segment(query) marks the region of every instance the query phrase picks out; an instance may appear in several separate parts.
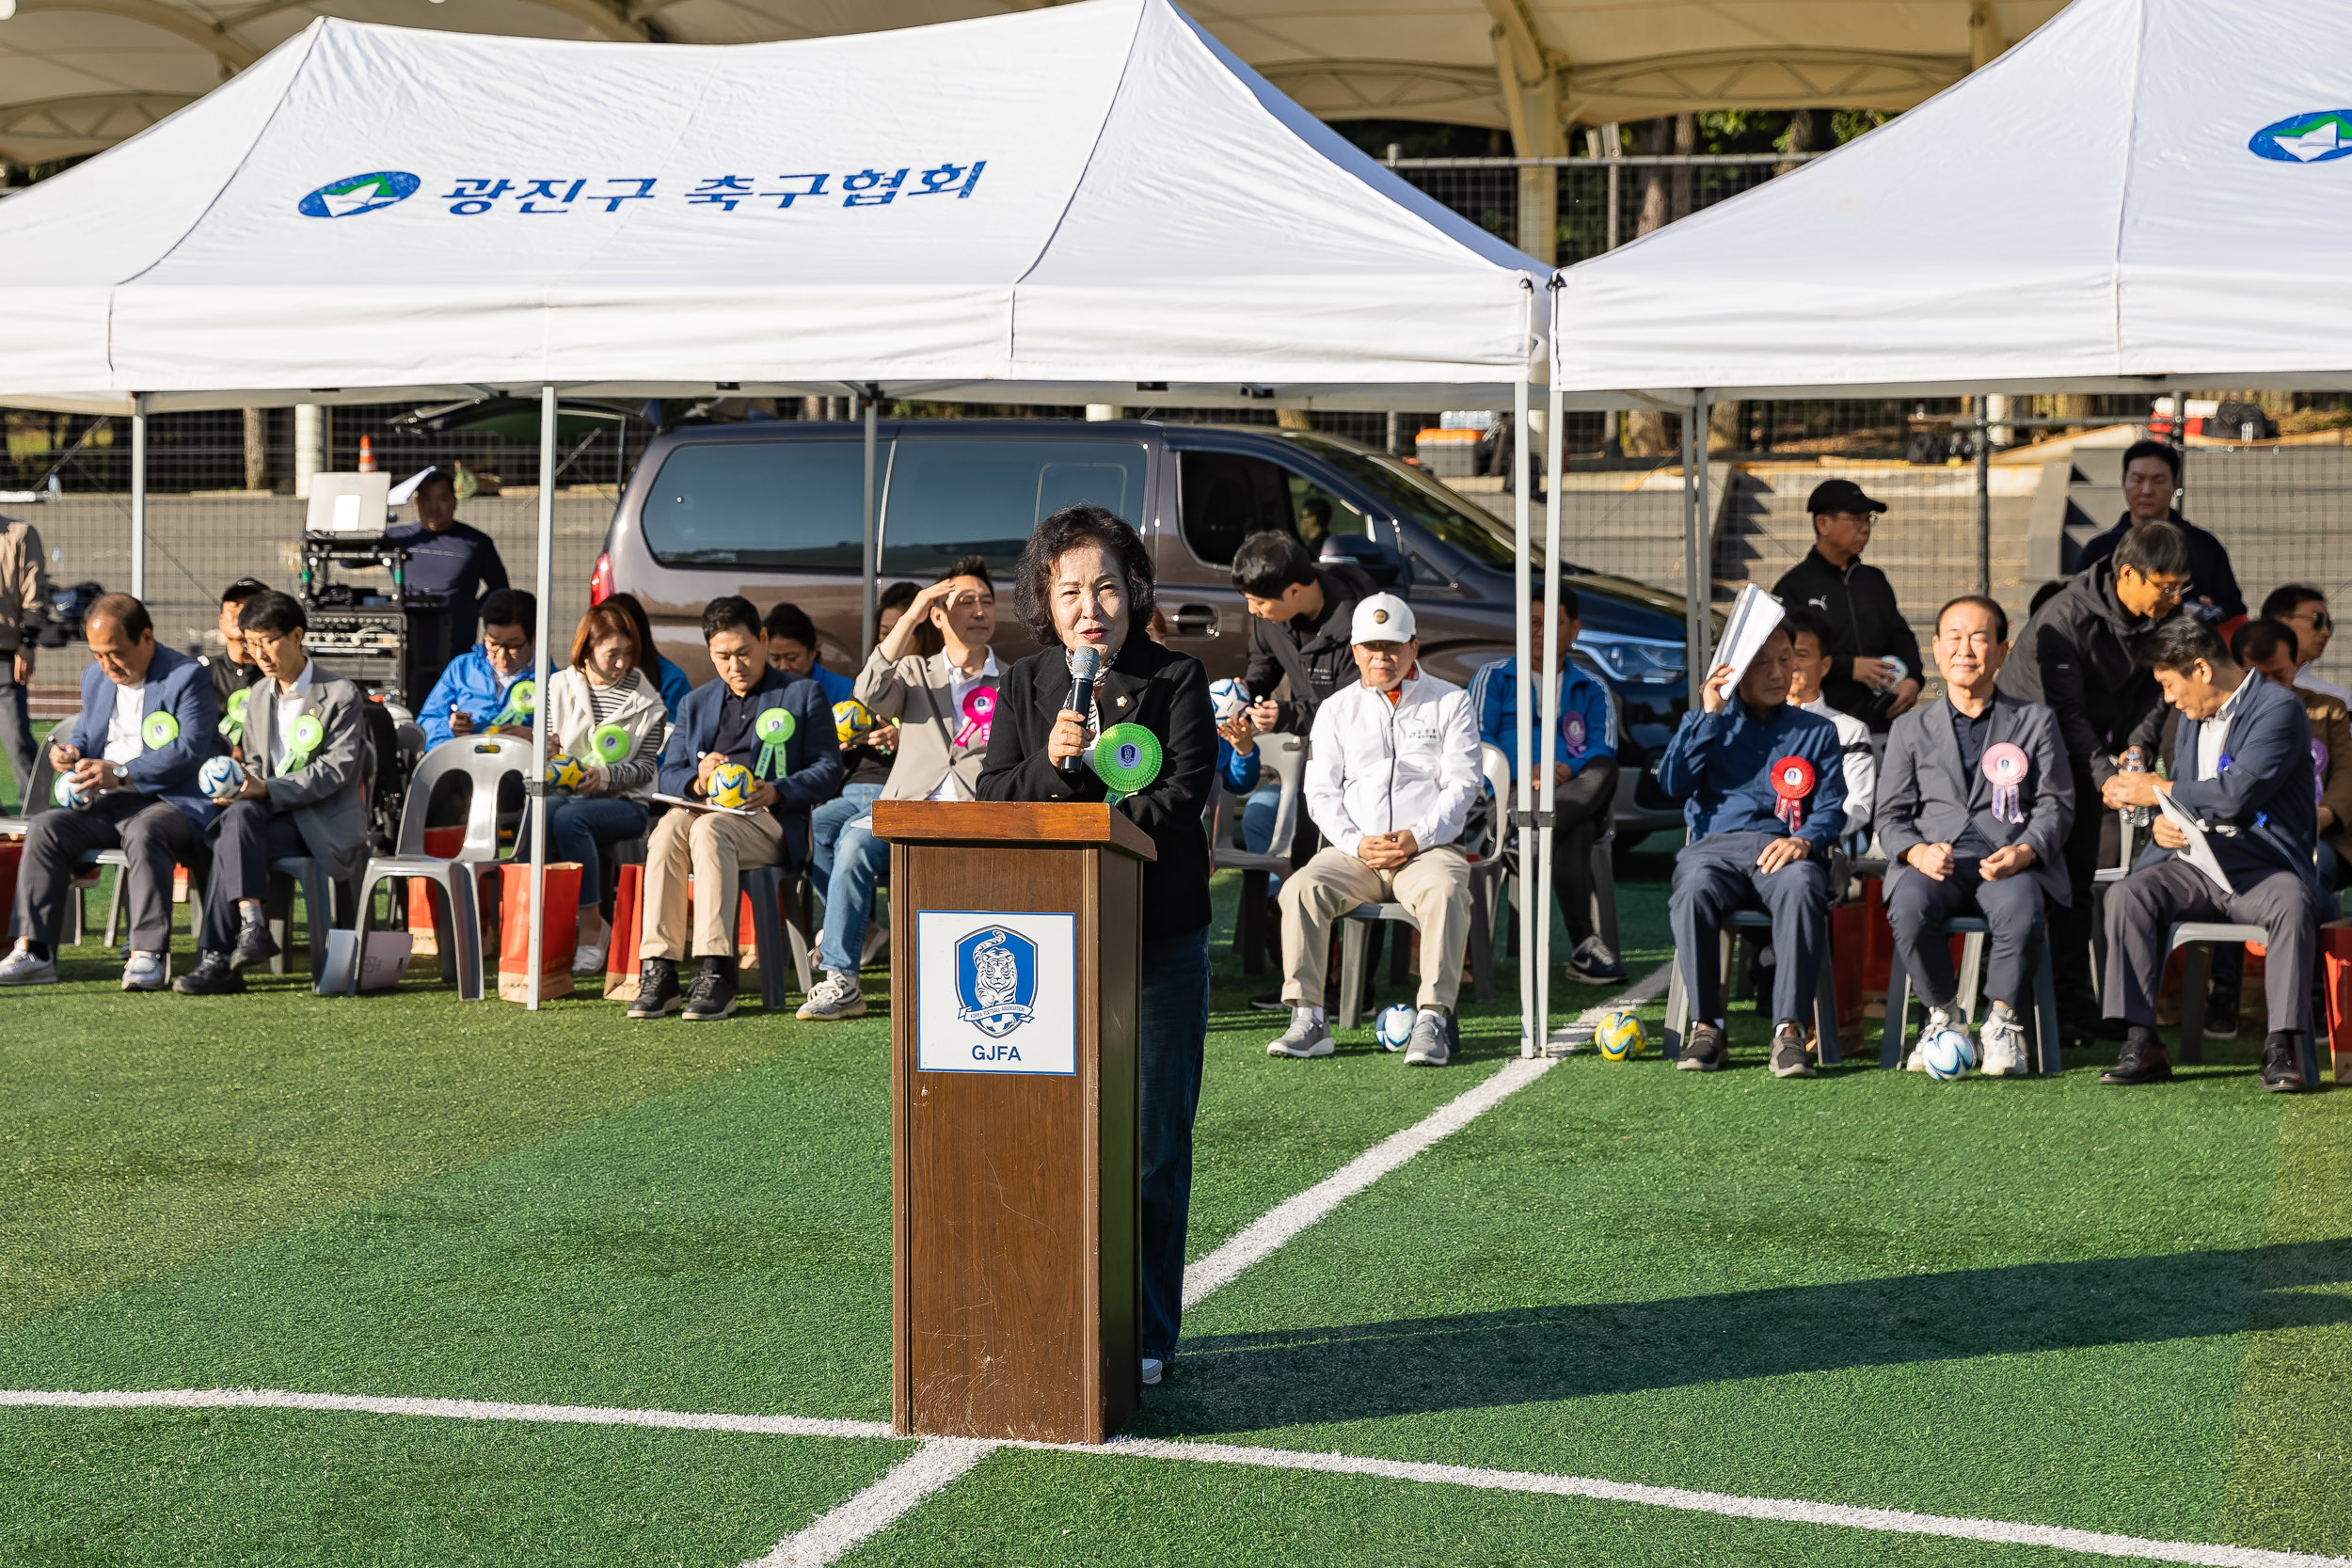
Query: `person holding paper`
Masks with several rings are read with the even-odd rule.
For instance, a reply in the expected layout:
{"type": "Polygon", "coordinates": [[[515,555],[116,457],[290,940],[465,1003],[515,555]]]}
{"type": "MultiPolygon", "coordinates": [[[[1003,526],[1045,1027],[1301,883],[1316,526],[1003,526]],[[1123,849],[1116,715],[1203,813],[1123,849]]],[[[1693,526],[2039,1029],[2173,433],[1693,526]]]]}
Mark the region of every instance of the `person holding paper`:
{"type": "Polygon", "coordinates": [[[1955,916],[1982,916],[1990,927],[1985,992],[1991,1004],[1981,1033],[1983,1071],[1993,1077],[2022,1071],[2025,1059],[2020,1010],[2025,999],[2028,943],[2048,898],[2063,905],[2073,896],[2062,857],[2073,813],[2072,776],[2051,710],[1995,691],[1996,675],[2009,649],[2007,612],[1992,599],[1965,594],[1940,610],[1931,650],[1946,682],[1946,696],[1899,718],[1890,733],[1878,815],[1880,839],[1889,860],[1884,890],[1898,957],[1930,1013],[1920,1037],[1961,1024],[1946,926],[1955,916]]]}
{"type": "MultiPolygon", "coordinates": [[[[660,773],[660,793],[693,802],[707,798],[716,769],[732,763],[750,770],[755,785],[741,813],[675,805],[656,821],[648,843],[643,890],[639,992],[628,1011],[630,1019],[657,1019],[677,1009],[687,1021],[714,1021],[731,1016],[736,1006],[739,872],[743,867],[807,863],[811,808],[837,793],[843,771],[830,704],[818,684],[770,667],[762,620],[756,609],[738,594],[710,600],[702,616],[707,648],[718,676],[689,694],[670,733],[660,773]],[[703,962],[689,992],[682,992],[675,972],[689,946],[689,875],[693,886],[691,953],[703,962]]],[[[785,961],[779,955],[762,955],[762,962],[785,961]]]]}
{"type": "Polygon", "coordinates": [[[1762,909],[1772,914],[1773,970],[1772,1069],[1780,1078],[1815,1075],[1804,1041],[1825,947],[1829,891],[1825,863],[1845,826],[1842,743],[1830,721],[1786,705],[1793,651],[1787,631],[1775,626],[1742,674],[1728,663],[1717,663],[1701,689],[1702,709],[1686,712],[1658,768],[1660,786],[1683,805],[1691,840],[1676,858],[1670,892],[1670,921],[1693,1021],[1677,1066],[1686,1070],[1715,1071],[1725,1065],[1724,1025],[1717,956],[1722,924],[1734,910],[1762,909]]]}
{"type": "Polygon", "coordinates": [[[2145,772],[2112,774],[2102,790],[2106,807],[2162,806],[2151,846],[2132,873],[2108,890],[2105,1010],[2127,1026],[2122,1051],[2101,1083],[2131,1085],[2170,1079],[2170,1063],[2153,1030],[2169,926],[2182,920],[2256,924],[2266,931],[2266,1029],[2262,1086],[2276,1093],[2301,1088],[2294,1037],[2311,1026],[2311,980],[2321,894],[2312,862],[2317,828],[2310,724],[2296,694],[2238,667],[2211,626],[2184,616],[2152,633],[2141,654],[2180,719],[2178,776],[2169,781],[2145,772]]]}
{"type": "Polygon", "coordinates": [[[1834,707],[1861,719],[1875,734],[1883,735],[1893,720],[1915,705],[1921,689],[1918,644],[1883,573],[1860,562],[1870,541],[1876,515],[1888,510],[1885,502],[1870,498],[1851,480],[1832,479],[1816,485],[1806,501],[1815,534],[1814,547],[1774,585],[1773,594],[1788,607],[1813,610],[1831,629],[1831,669],[1822,682],[1822,694],[1834,707]]]}

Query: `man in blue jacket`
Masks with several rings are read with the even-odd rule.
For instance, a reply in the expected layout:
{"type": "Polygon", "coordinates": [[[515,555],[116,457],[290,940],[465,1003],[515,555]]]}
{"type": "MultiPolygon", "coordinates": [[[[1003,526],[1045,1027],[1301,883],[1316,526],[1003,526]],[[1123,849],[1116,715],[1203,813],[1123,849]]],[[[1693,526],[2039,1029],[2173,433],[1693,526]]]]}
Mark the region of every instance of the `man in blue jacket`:
{"type": "MultiPolygon", "coordinates": [[[[644,882],[639,994],[628,1012],[631,1019],[658,1018],[681,1008],[688,1022],[728,1018],[736,1007],[739,870],[808,863],[811,809],[838,793],[844,777],[830,704],[817,683],[771,668],[761,617],[748,600],[730,594],[711,601],[703,614],[703,631],[717,678],[696,689],[682,704],[662,758],[659,788],[665,794],[700,801],[708,795],[716,769],[732,763],[749,769],[755,784],[741,812],[673,805],[655,824],[649,836],[644,882]],[[690,875],[692,888],[691,954],[703,961],[690,991],[682,993],[675,970],[689,944],[690,875]]],[[[761,954],[762,963],[785,962],[783,954],[761,954]]]]}
{"type": "Polygon", "coordinates": [[[2170,1079],[2170,1063],[2153,1028],[2169,926],[2185,920],[2259,925],[2266,931],[2265,989],[2268,1027],[2261,1074],[2264,1089],[2287,1093],[2303,1087],[2295,1052],[2296,1036],[2311,1028],[2311,984],[2321,891],[2313,863],[2317,823],[2309,721],[2296,694],[2239,668],[2211,626],[2185,615],[2167,623],[2148,637],[2139,653],[2181,719],[2174,780],[2145,773],[2114,773],[2103,788],[2107,807],[2152,806],[2164,795],[2198,823],[2231,887],[2226,893],[2182,853],[2187,836],[2160,812],[2153,826],[2154,842],[2130,875],[2110,888],[2106,903],[2106,969],[2102,996],[2107,1017],[2121,1017],[2128,1028],[2119,1060],[2100,1082],[2130,1085],[2170,1079]]]}
{"type": "Polygon", "coordinates": [[[516,684],[528,678],[533,665],[537,606],[535,594],[501,587],[481,601],[482,635],[480,641],[451,660],[417,711],[429,748],[468,734],[501,733],[529,738],[534,707],[515,702],[516,684]]]}
{"type": "MultiPolygon", "coordinates": [[[[1581,602],[1571,588],[1561,586],[1556,614],[1542,614],[1544,582],[1537,575],[1531,610],[1531,662],[1539,685],[1548,631],[1559,646],[1560,688],[1556,703],[1538,701],[1534,752],[1540,759],[1542,724],[1558,716],[1554,744],[1553,885],[1570,939],[1569,976],[1584,984],[1613,984],[1625,979],[1624,966],[1595,930],[1592,911],[1595,890],[1591,863],[1595,845],[1611,821],[1619,775],[1615,714],[1607,690],[1570,657],[1581,629],[1581,602]]],[[[1517,658],[1513,657],[1485,665],[1474,673],[1469,692],[1481,740],[1502,750],[1516,785],[1518,761],[1517,658]]]]}
{"type": "Polygon", "coordinates": [[[82,679],[82,709],[69,735],[52,736],[51,764],[85,803],[35,816],[26,832],[17,885],[14,948],[0,963],[0,985],[55,984],[54,946],[77,861],[90,850],[122,849],[131,953],[120,981],[124,990],[157,990],[166,987],[174,864],[191,862],[216,809],[198,788],[198,770],[217,748],[218,704],[207,667],[157,642],[146,606],[127,594],[106,594],[89,608],[84,632],[94,659],[82,679]]]}
{"type": "Polygon", "coordinates": [[[1659,764],[1658,780],[1668,796],[1684,800],[1691,842],[1677,854],[1670,889],[1670,924],[1692,1007],[1692,1021],[1677,1067],[1708,1072],[1724,1066],[1724,1024],[1717,955],[1723,921],[1737,909],[1763,909],[1772,916],[1774,1027],[1770,1066],[1777,1077],[1813,1076],[1802,1021],[1810,1016],[1826,940],[1827,859],[1844,827],[1845,790],[1839,734],[1827,720],[1785,705],[1794,651],[1786,631],[1774,628],[1732,693],[1730,665],[1716,665],[1702,688],[1702,711],[1687,712],[1659,764]]]}

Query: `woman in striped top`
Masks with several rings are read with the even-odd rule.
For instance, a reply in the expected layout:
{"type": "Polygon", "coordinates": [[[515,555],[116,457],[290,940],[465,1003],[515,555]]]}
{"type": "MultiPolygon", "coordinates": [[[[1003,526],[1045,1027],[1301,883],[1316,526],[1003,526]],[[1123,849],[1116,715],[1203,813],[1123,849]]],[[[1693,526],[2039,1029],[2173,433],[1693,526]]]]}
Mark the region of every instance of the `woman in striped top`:
{"type": "Polygon", "coordinates": [[[557,859],[581,864],[580,923],[574,974],[602,973],[611,931],[602,911],[604,862],[613,847],[645,836],[667,722],[660,693],[640,666],[642,653],[634,622],[624,610],[609,604],[593,607],[582,616],[573,641],[570,664],[552,677],[541,711],[548,722],[550,746],[582,764],[582,777],[574,788],[548,794],[548,830],[557,859]]]}

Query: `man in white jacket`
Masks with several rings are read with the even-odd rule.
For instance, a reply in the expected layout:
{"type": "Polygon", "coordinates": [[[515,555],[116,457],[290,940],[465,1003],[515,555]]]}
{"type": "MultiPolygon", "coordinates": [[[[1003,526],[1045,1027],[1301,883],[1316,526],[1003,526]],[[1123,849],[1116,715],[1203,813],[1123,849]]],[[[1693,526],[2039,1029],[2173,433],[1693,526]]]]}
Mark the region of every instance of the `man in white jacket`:
{"type": "Polygon", "coordinates": [[[1419,925],[1422,949],[1418,1012],[1406,1054],[1408,1065],[1443,1066],[1450,1056],[1453,1014],[1470,926],[1470,868],[1457,842],[1481,784],[1478,735],[1464,689],[1420,673],[1414,613],[1403,598],[1379,593],[1355,606],[1350,635],[1360,681],[1326,698],[1315,714],[1304,788],[1309,811],[1327,846],[1282,884],[1284,998],[1294,1010],[1290,1029],[1267,1046],[1269,1055],[1307,1058],[1331,1054],[1334,1047],[1323,1005],[1331,922],[1361,904],[1390,900],[1406,906],[1419,925]]]}

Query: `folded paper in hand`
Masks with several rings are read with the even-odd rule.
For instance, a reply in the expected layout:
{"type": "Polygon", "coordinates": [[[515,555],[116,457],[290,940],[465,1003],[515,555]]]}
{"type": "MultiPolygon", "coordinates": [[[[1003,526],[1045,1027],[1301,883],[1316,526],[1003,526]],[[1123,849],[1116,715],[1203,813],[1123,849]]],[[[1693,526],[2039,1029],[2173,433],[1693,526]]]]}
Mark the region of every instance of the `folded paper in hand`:
{"type": "Polygon", "coordinates": [[[2233,893],[2234,889],[2213,851],[2207,835],[2194,817],[2174,802],[2168,792],[2158,791],[2155,798],[2166,818],[2181,831],[2187,842],[2185,847],[2175,851],[2206,876],[2225,895],[2233,893]]]}
{"type": "Polygon", "coordinates": [[[1786,612],[1778,600],[1752,582],[1742,588],[1726,621],[1724,630],[1701,676],[1702,684],[1716,667],[1728,664],[1732,670],[1724,690],[1727,698],[1735,693],[1741,679],[1770,634],[1780,625],[1786,612]]]}

